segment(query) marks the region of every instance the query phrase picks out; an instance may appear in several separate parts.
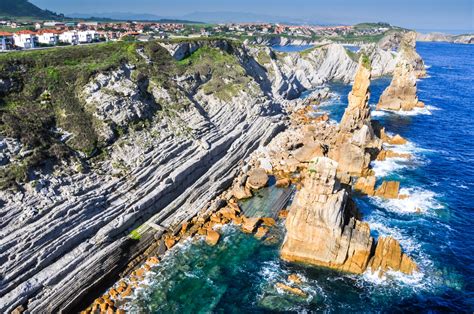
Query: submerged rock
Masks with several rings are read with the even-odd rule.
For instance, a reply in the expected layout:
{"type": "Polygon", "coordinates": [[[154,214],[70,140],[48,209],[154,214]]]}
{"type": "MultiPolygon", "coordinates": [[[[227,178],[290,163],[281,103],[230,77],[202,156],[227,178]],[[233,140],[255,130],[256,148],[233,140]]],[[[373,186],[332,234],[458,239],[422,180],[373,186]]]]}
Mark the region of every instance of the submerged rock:
{"type": "Polygon", "coordinates": [[[299,288],[295,287],[292,287],[283,283],[278,282],[275,286],[277,288],[298,296],[303,297],[307,297],[307,295],[304,291],[299,288]]]}

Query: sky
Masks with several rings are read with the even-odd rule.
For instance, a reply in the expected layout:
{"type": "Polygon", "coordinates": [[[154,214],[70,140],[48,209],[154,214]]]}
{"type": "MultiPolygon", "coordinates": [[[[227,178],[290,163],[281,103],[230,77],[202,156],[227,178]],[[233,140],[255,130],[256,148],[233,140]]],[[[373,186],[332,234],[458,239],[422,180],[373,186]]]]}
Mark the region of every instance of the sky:
{"type": "Polygon", "coordinates": [[[399,26],[421,30],[467,30],[474,31],[474,0],[312,0],[29,0],[33,3],[41,7],[60,13],[83,13],[92,14],[116,12],[144,13],[167,17],[192,17],[194,12],[222,12],[249,13],[266,17],[271,16],[281,18],[286,21],[352,24],[369,21],[373,22],[384,21],[399,26]]]}

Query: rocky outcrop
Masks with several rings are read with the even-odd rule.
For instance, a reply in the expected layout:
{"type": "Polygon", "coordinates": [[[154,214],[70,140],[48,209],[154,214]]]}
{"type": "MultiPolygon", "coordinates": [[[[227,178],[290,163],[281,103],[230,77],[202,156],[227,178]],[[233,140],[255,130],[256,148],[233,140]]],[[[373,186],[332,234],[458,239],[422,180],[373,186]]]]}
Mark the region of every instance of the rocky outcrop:
{"type": "Polygon", "coordinates": [[[376,249],[374,255],[371,259],[370,264],[370,268],[374,271],[379,269],[379,276],[381,276],[388,271],[399,271],[406,274],[410,275],[419,269],[418,268],[415,262],[409,257],[404,253],[403,253],[399,242],[391,237],[380,237],[378,240],[376,249]]]}
{"type": "Polygon", "coordinates": [[[330,150],[329,156],[339,163],[339,172],[355,176],[364,176],[370,174],[369,169],[370,162],[372,158],[370,151],[380,151],[382,143],[375,135],[372,125],[370,113],[370,108],[368,104],[370,93],[369,87],[371,75],[370,66],[366,59],[364,63],[364,57],[361,57],[358,69],[351,92],[348,97],[349,103],[345,111],[339,127],[339,131],[335,143],[330,150]]]}
{"type": "Polygon", "coordinates": [[[412,32],[408,32],[403,38],[400,45],[399,60],[395,69],[391,83],[382,94],[377,105],[377,110],[389,110],[400,111],[398,110],[408,111],[418,107],[424,107],[424,104],[418,100],[416,84],[417,78],[422,77],[426,75],[424,64],[421,58],[417,53],[415,48],[416,42],[416,33],[412,32]]]}
{"type": "Polygon", "coordinates": [[[356,219],[357,212],[347,192],[341,188],[336,178],[337,162],[325,157],[317,157],[310,166],[303,182],[303,188],[297,192],[288,214],[286,222],[286,236],[280,252],[282,259],[292,262],[299,262],[326,267],[346,272],[359,274],[365,272],[368,267],[374,272],[380,270],[382,274],[388,270],[399,271],[410,275],[417,270],[416,263],[403,253],[399,243],[394,239],[381,237],[376,244],[370,233],[369,225],[356,219]]]}
{"type": "Polygon", "coordinates": [[[325,157],[317,157],[310,166],[303,182],[303,188],[298,191],[292,204],[286,222],[287,233],[280,252],[283,259],[294,262],[301,262],[328,267],[354,273],[362,273],[367,267],[373,243],[368,225],[357,220],[351,216],[350,209],[351,204],[348,200],[349,196],[347,192],[341,188],[336,178],[337,162],[325,157]]]}
{"type": "Polygon", "coordinates": [[[388,110],[401,111],[399,110],[408,111],[418,107],[419,108],[424,107],[424,104],[418,100],[417,94],[416,82],[417,78],[413,66],[402,59],[397,65],[391,83],[383,93],[381,96],[377,105],[377,110],[388,110]]]}

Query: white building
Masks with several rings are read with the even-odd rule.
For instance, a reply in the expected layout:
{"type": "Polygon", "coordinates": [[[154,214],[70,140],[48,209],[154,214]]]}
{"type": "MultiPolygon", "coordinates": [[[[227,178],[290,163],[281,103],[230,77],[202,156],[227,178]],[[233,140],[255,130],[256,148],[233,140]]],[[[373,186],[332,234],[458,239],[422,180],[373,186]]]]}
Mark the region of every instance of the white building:
{"type": "Polygon", "coordinates": [[[57,45],[59,41],[59,35],[62,33],[56,30],[42,30],[37,32],[38,42],[42,44],[53,45],[57,45]]]}
{"type": "Polygon", "coordinates": [[[11,48],[13,44],[13,34],[6,32],[0,32],[0,50],[7,50],[11,48]]]}
{"type": "Polygon", "coordinates": [[[89,30],[87,31],[79,31],[78,34],[79,42],[82,43],[91,43],[99,38],[99,35],[94,31],[89,30]]]}
{"type": "Polygon", "coordinates": [[[75,31],[68,31],[59,35],[59,41],[66,43],[72,44],[73,45],[77,45],[79,42],[79,37],[77,32],[75,31]]]}
{"type": "Polygon", "coordinates": [[[35,33],[31,31],[27,30],[25,30],[14,33],[13,38],[15,46],[26,49],[35,48],[37,45],[37,38],[35,33]]]}

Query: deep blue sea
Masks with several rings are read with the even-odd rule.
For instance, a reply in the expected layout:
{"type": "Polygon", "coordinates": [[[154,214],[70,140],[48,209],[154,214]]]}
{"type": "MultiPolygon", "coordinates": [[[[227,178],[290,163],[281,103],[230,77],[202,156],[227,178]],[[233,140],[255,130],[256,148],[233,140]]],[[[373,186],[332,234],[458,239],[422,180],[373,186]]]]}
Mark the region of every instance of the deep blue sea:
{"type": "MultiPolygon", "coordinates": [[[[403,311],[429,311],[474,312],[474,157],[474,46],[439,43],[419,43],[417,49],[428,67],[428,77],[418,81],[418,95],[428,107],[409,114],[401,114],[373,111],[373,119],[379,120],[389,133],[398,133],[409,140],[409,144],[392,148],[413,154],[411,161],[394,159],[373,164],[379,180],[394,179],[401,181],[402,193],[411,195],[408,199],[387,201],[369,197],[356,196],[356,201],[364,216],[364,220],[369,222],[374,236],[391,235],[400,241],[403,248],[419,265],[421,272],[412,277],[391,273],[382,278],[367,273],[361,276],[343,274],[325,269],[285,263],[278,258],[278,250],[283,237],[282,226],[272,230],[275,241],[259,241],[229,226],[225,226],[224,236],[216,247],[209,247],[203,241],[187,242],[170,255],[148,276],[147,285],[136,292],[130,310],[134,312],[173,313],[219,312],[224,313],[291,311],[327,311],[331,312],[366,311],[398,312],[403,311]],[[289,295],[275,288],[275,282],[286,282],[289,273],[298,273],[305,279],[301,287],[309,296],[304,298],[289,295]]],[[[352,86],[332,82],[330,86],[340,97],[325,104],[321,109],[330,113],[332,119],[339,121],[347,104],[347,95],[352,86]]],[[[390,78],[381,78],[372,81],[370,103],[375,105],[381,93],[390,82],[390,78]]]]}

